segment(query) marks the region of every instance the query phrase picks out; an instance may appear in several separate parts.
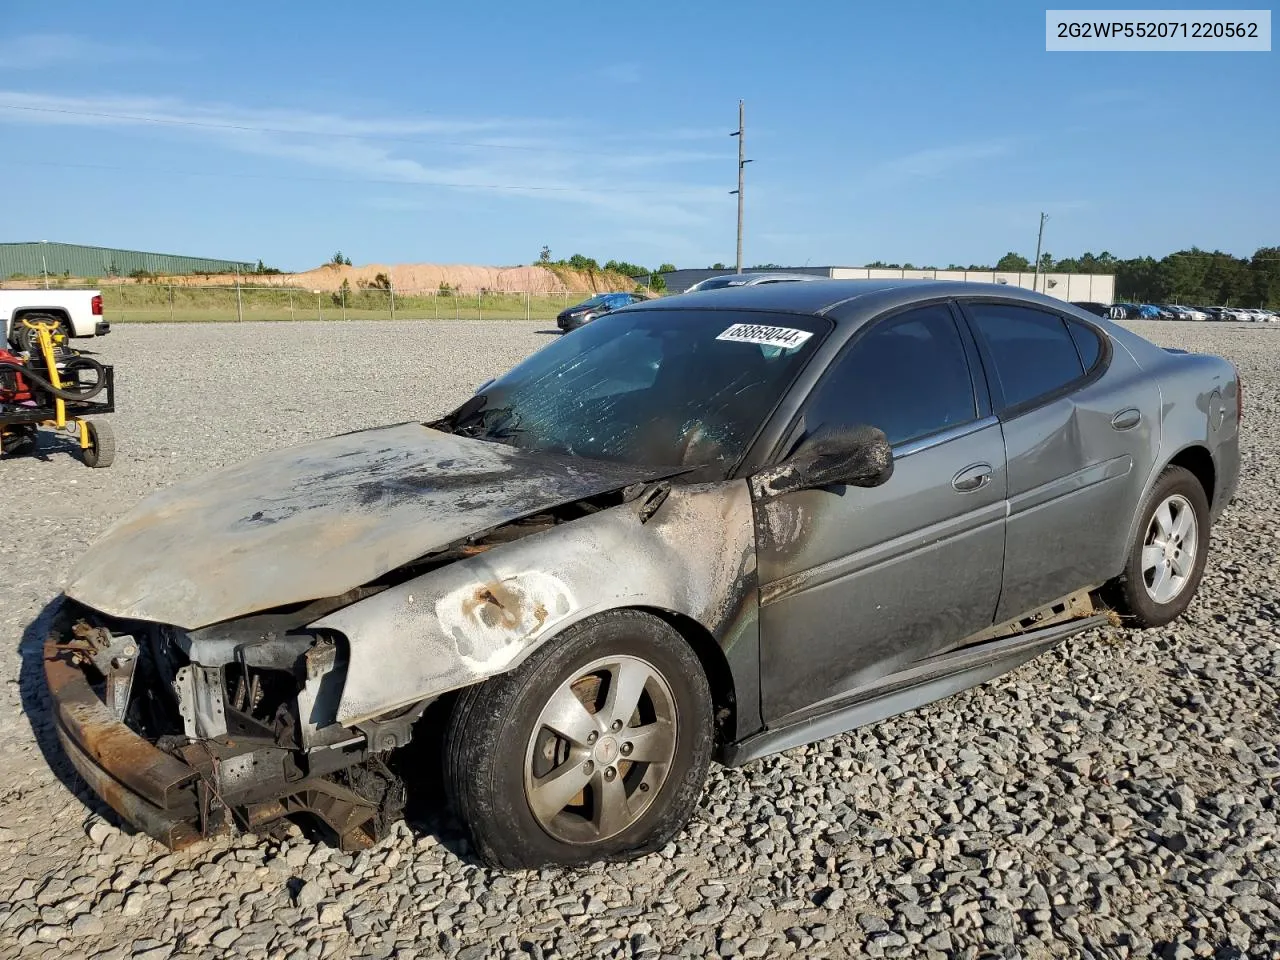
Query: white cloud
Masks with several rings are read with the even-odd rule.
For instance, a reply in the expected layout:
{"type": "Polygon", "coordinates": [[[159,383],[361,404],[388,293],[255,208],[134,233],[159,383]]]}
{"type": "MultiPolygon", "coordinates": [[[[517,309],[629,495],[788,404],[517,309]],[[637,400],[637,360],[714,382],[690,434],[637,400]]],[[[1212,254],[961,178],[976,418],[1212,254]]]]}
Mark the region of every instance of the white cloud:
{"type": "MultiPolygon", "coordinates": [[[[720,153],[670,148],[665,134],[637,132],[632,143],[605,152],[589,132],[561,120],[500,117],[380,116],[189,103],[167,97],[69,97],[0,90],[0,124],[91,126],[120,132],[143,129],[182,140],[211,144],[244,155],[293,161],[301,179],[333,179],[336,173],[357,182],[416,185],[572,204],[673,226],[690,225],[705,221],[710,203],[722,201],[721,185],[703,186],[673,172],[682,165],[724,160],[720,153]]],[[[191,171],[217,172],[218,165],[211,160],[186,164],[191,171]]],[[[689,139],[683,130],[676,140],[689,139]]]]}

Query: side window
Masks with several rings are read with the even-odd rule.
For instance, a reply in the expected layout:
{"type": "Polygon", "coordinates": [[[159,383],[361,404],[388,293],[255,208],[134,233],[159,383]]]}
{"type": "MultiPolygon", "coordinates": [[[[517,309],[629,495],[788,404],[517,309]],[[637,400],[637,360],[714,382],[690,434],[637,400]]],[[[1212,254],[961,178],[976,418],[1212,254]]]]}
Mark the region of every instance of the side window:
{"type": "Polygon", "coordinates": [[[805,411],[805,427],[810,432],[823,425],[839,426],[872,425],[884,430],[891,444],[907,442],[975,419],[976,413],[975,397],[966,354],[951,312],[945,304],[912,310],[878,323],[851,344],[817,385],[805,411]]]}
{"type": "Polygon", "coordinates": [[[1083,376],[1085,371],[1072,336],[1061,317],[1032,308],[1015,305],[976,302],[965,305],[980,338],[985,344],[994,368],[993,377],[1006,406],[1014,406],[1047,395],[1083,376]]]}
{"type": "Polygon", "coordinates": [[[1068,318],[1067,325],[1080,357],[1086,371],[1091,371],[1097,363],[1101,355],[1102,344],[1098,334],[1091,328],[1085,324],[1068,318]]]}

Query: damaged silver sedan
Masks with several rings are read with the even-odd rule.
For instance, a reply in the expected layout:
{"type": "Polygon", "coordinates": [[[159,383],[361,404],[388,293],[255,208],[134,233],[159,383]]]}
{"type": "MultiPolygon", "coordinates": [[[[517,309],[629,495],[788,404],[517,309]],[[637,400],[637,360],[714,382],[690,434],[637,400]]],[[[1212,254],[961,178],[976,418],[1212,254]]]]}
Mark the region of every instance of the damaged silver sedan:
{"type": "Polygon", "coordinates": [[[480,859],[506,867],[577,863],[650,851],[668,842],[691,816],[710,760],[735,765],[900,712],[992,678],[1117,612],[1139,626],[1165,623],[1186,609],[1203,571],[1211,522],[1232,496],[1238,468],[1239,378],[1220,358],[1169,352],[1063,302],[1006,288],[954,283],[861,281],[779,285],[676,297],[621,310],[544,348],[438,421],[364,430],[268,454],[155,494],[109,529],[73,571],[44,656],[62,744],[82,777],[127,820],[175,849],[214,833],[306,814],[327,827],[345,849],[374,844],[404,803],[399,753],[413,738],[442,737],[442,779],[480,859]]]}

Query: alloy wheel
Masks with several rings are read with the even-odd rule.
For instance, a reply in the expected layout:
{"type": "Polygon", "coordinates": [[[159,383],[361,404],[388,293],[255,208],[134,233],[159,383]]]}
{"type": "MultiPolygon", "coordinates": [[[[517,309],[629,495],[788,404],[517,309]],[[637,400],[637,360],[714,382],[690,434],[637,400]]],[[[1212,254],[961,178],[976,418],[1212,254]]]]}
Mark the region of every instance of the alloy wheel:
{"type": "Polygon", "coordinates": [[[1154,602],[1161,604],[1169,603],[1185,589],[1195,568],[1198,544],[1198,523],[1194,509],[1189,501],[1179,493],[1165,499],[1154,512],[1145,535],[1141,558],[1142,576],[1147,593],[1154,602]]]}
{"type": "Polygon", "coordinates": [[[649,808],[668,776],[675,753],[678,721],[675,700],[668,683],[656,666],[640,658],[620,655],[597,660],[578,670],[556,690],[544,706],[530,736],[525,758],[524,780],[527,803],[539,825],[554,838],[569,843],[591,843],[614,837],[638,821],[649,808]]]}

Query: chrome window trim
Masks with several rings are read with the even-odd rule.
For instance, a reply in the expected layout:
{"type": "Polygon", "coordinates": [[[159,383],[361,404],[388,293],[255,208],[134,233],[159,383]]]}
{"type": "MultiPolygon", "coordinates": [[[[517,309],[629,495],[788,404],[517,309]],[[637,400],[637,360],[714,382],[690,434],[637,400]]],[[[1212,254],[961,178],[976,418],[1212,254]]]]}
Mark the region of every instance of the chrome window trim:
{"type": "Polygon", "coordinates": [[[998,416],[991,415],[980,419],[971,421],[928,435],[908,441],[893,447],[894,460],[897,460],[966,436],[1000,423],[998,416]]]}

